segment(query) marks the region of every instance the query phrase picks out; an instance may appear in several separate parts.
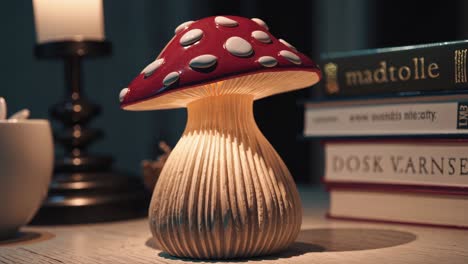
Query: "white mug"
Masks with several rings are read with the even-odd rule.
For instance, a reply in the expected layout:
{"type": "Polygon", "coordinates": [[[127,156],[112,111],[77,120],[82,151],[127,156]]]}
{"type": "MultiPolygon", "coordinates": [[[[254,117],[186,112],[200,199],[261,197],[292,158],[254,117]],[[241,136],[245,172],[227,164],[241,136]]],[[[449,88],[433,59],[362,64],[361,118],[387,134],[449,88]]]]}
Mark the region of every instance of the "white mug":
{"type": "Polygon", "coordinates": [[[50,125],[47,120],[42,120],[28,119],[15,122],[0,120],[0,239],[6,239],[15,235],[20,227],[28,223],[33,217],[39,208],[43,200],[46,196],[53,169],[54,152],[52,135],[50,125]]]}

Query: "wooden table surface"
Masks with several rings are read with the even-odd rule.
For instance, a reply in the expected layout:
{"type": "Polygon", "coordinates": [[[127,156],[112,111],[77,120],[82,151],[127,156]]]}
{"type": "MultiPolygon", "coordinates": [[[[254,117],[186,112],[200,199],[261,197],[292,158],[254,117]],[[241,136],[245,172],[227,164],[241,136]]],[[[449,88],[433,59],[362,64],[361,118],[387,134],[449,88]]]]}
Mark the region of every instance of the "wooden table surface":
{"type": "MultiPolygon", "coordinates": [[[[327,196],[321,189],[300,188],[304,207],[303,229],[298,239],[289,250],[277,255],[246,260],[229,260],[224,262],[235,263],[319,263],[380,263],[421,263],[468,264],[468,230],[420,227],[415,226],[380,224],[332,220],[325,219],[324,214],[328,205],[327,196]]],[[[0,263],[158,263],[180,263],[187,262],[206,263],[196,260],[174,258],[158,250],[152,239],[146,218],[136,220],[99,224],[72,226],[37,227],[29,226],[22,229],[21,236],[13,240],[0,242],[0,263]]]]}

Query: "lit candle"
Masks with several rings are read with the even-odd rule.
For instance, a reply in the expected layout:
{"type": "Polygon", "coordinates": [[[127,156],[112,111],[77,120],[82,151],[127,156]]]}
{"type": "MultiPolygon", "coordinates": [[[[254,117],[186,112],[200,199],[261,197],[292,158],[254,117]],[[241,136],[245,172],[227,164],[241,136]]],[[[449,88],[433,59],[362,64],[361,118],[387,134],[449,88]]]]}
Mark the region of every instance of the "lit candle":
{"type": "Polygon", "coordinates": [[[80,41],[85,40],[102,41],[105,39],[104,30],[103,5],[102,0],[33,0],[35,23],[37,42],[41,43],[57,41],[80,41]]]}

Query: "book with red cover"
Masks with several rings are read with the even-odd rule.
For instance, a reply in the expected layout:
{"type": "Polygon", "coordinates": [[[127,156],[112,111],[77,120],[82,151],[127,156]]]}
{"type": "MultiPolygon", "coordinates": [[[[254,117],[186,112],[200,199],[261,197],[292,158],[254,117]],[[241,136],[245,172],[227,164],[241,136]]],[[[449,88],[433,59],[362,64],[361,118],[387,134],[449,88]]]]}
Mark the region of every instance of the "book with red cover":
{"type": "Polygon", "coordinates": [[[451,227],[468,228],[468,140],[392,140],[328,141],[324,142],[326,167],[324,181],[330,193],[330,204],[329,217],[333,218],[440,226],[451,227]]]}
{"type": "Polygon", "coordinates": [[[468,189],[463,187],[443,187],[429,186],[364,183],[326,182],[327,188],[330,194],[330,205],[328,217],[335,219],[356,220],[395,223],[423,225],[429,226],[450,227],[468,229],[468,189]]]}

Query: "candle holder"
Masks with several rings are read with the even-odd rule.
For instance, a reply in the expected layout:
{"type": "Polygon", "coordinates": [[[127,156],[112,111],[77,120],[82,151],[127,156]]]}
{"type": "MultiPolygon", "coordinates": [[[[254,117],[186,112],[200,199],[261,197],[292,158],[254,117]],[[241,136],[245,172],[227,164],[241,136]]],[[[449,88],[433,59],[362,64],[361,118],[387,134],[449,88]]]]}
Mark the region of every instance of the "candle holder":
{"type": "Polygon", "coordinates": [[[63,157],[57,157],[55,163],[54,174],[47,197],[38,213],[34,219],[32,224],[69,224],[106,221],[125,219],[145,215],[148,202],[148,196],[145,192],[143,185],[138,177],[132,177],[112,170],[113,157],[105,155],[96,155],[88,153],[87,148],[93,142],[103,136],[102,130],[87,127],[89,122],[100,113],[99,105],[89,102],[83,94],[81,82],[81,63],[84,58],[105,56],[111,54],[111,43],[106,41],[60,41],[35,45],[35,56],[40,59],[63,59],[65,68],[65,81],[66,93],[63,101],[51,107],[50,112],[51,116],[63,125],[63,129],[54,133],[54,138],[64,149],[63,157]]]}

